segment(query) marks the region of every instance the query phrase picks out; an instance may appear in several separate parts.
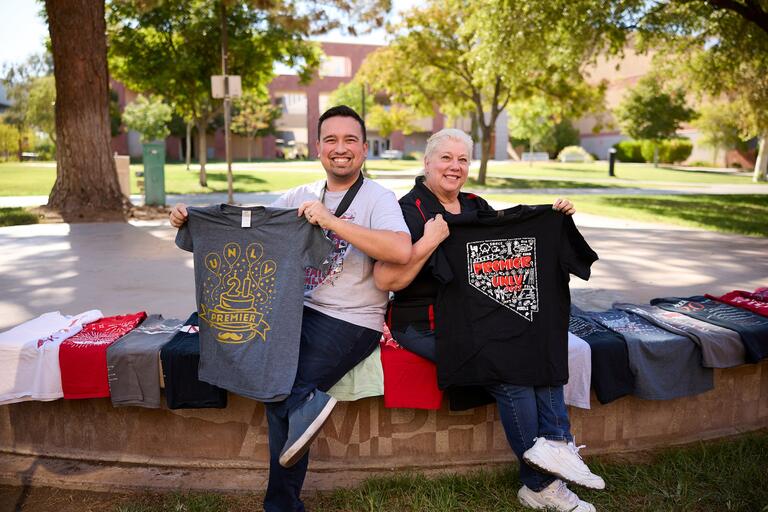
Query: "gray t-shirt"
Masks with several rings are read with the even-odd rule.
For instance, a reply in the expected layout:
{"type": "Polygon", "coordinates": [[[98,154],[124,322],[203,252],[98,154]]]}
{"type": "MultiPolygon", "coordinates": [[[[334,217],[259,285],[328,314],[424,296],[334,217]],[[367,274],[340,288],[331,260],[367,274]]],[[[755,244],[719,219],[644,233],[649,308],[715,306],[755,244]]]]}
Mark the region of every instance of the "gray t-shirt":
{"type": "MultiPolygon", "coordinates": [[[[323,271],[308,269],[305,278],[305,305],[332,317],[381,332],[389,293],[376,289],[373,277],[373,259],[330,231],[328,236],[333,242],[333,249],[330,255],[331,268],[323,271]]],[[[372,229],[409,233],[399,205],[393,192],[366,178],[360,189],[341,219],[372,229]]],[[[302,202],[321,199],[326,180],[322,180],[292,189],[276,200],[273,206],[298,207],[302,202]]],[[[325,192],[324,204],[333,213],[344,196],[343,192],[325,192]]]]}
{"type": "Polygon", "coordinates": [[[266,402],[283,400],[289,393],[295,378],[299,351],[305,266],[319,268],[326,264],[331,245],[321,229],[310,224],[293,209],[262,207],[245,208],[223,204],[202,208],[189,208],[188,222],[177,232],[176,245],[194,253],[196,293],[200,323],[200,354],[199,379],[241,395],[266,402]]]}
{"type": "Polygon", "coordinates": [[[738,333],[732,330],[697,319],[677,312],[665,310],[656,306],[615,303],[614,308],[631,312],[668,331],[688,337],[700,346],[702,353],[702,366],[713,368],[727,368],[745,364],[745,348],[738,333]]]}
{"type": "Polygon", "coordinates": [[[144,322],[108,347],[106,355],[110,395],[113,406],[141,406],[151,408],[159,408],[161,403],[161,395],[159,373],[159,353],[161,349],[183,325],[183,321],[178,319],[165,319],[160,315],[149,315],[144,322]]]}
{"type": "Polygon", "coordinates": [[[621,335],[625,340],[627,345],[630,367],[635,377],[635,395],[643,399],[662,400],[671,399],[698,394],[711,390],[714,386],[712,369],[702,367],[699,347],[688,338],[664,330],[636,315],[619,310],[614,309],[604,312],[583,312],[582,315],[592,319],[603,326],[621,335]]]}

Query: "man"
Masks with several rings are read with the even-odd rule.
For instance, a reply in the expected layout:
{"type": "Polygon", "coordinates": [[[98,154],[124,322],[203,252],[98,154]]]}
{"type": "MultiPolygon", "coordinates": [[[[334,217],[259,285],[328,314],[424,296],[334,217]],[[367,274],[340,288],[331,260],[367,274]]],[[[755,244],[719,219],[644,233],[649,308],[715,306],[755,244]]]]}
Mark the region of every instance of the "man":
{"type": "MultiPolygon", "coordinates": [[[[305,303],[297,375],[290,395],[284,401],[265,404],[269,429],[270,463],[269,481],[264,503],[266,512],[304,511],[300,495],[308,464],[308,451],[310,443],[332,411],[336,401],[325,392],[374,349],[380,337],[388,294],[377,289],[372,276],[373,260],[403,264],[411,258],[410,236],[395,195],[371,180],[362,180],[361,170],[368,148],[364,122],[354,110],[344,105],[328,109],[319,119],[317,151],[326,173],[326,180],[301,186],[287,192],[271,206],[294,208],[310,222],[326,230],[334,245],[330,258],[330,268],[325,274],[311,268],[307,270],[305,284],[305,303]],[[345,209],[343,205],[346,194],[355,196],[345,209]]],[[[185,205],[176,205],[170,215],[171,224],[178,228],[186,222],[187,214],[185,205]]]]}

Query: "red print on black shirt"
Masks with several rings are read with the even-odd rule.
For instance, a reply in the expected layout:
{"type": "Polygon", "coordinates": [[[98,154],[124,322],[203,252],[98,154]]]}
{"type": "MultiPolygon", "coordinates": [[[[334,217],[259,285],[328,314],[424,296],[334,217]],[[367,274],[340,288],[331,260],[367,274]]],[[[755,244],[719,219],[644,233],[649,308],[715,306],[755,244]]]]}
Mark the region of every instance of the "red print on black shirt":
{"type": "Polygon", "coordinates": [[[533,321],[533,313],[539,310],[536,270],[536,238],[530,237],[480,241],[467,243],[468,280],[470,285],[495,301],[518,314],[529,321],[533,321]]]}

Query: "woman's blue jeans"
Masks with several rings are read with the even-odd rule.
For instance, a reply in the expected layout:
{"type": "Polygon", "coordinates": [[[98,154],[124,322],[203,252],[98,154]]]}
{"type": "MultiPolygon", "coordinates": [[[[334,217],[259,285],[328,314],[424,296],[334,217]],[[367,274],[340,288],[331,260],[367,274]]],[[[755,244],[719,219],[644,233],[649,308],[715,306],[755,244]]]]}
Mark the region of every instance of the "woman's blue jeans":
{"type": "MultiPolygon", "coordinates": [[[[520,481],[533,491],[539,491],[555,480],[554,476],[536,470],[523,461],[523,453],[533,446],[535,438],[542,437],[552,440],[569,442],[573,441],[562,386],[544,386],[538,387],[514,385],[505,383],[497,383],[485,386],[486,391],[494,397],[505,434],[513,451],[520,461],[520,481]]],[[[404,332],[393,332],[394,339],[405,348],[434,361],[436,339],[433,331],[420,331],[410,327],[404,332]]]]}

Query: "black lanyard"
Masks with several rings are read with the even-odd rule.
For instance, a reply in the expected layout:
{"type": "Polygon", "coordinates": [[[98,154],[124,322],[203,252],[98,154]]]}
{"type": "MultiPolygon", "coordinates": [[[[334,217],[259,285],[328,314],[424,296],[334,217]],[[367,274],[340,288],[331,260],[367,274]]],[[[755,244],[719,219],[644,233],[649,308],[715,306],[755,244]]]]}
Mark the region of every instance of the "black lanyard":
{"type": "MultiPolygon", "coordinates": [[[[346,211],[360,189],[363,183],[363,175],[361,170],[356,181],[347,191],[335,211],[334,215],[337,217],[341,217],[346,211]]],[[[327,188],[327,181],[322,192],[320,200],[324,204],[324,199],[327,188]]]]}

